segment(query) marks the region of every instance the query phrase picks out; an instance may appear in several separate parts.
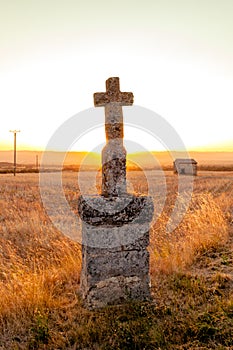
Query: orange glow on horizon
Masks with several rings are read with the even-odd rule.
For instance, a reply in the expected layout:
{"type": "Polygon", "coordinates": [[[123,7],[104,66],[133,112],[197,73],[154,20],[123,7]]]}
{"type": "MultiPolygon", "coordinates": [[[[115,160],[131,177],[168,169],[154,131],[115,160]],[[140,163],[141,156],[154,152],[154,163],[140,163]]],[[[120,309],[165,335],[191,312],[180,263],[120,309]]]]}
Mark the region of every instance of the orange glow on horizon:
{"type": "MultiPolygon", "coordinates": [[[[220,144],[205,145],[201,146],[191,147],[187,147],[186,151],[191,152],[233,152],[233,141],[227,141],[220,144]]],[[[17,151],[32,151],[37,152],[35,151],[41,152],[46,151],[44,147],[26,144],[22,144],[21,141],[17,146],[17,151]]],[[[0,150],[3,151],[12,151],[14,147],[13,142],[0,142],[0,150]]],[[[73,149],[68,152],[82,152],[87,153],[91,152],[84,148],[82,149],[76,149],[78,150],[73,149]]],[[[154,149],[150,149],[152,150],[148,150],[148,152],[163,152],[161,153],[169,152],[169,150],[162,150],[154,149]]],[[[136,152],[129,152],[127,153],[134,154],[138,154],[142,152],[138,151],[134,151],[136,152]]],[[[49,150],[51,151],[58,152],[62,150],[60,150],[49,150]]],[[[179,150],[170,150],[171,151],[178,151],[179,153],[179,150]]]]}

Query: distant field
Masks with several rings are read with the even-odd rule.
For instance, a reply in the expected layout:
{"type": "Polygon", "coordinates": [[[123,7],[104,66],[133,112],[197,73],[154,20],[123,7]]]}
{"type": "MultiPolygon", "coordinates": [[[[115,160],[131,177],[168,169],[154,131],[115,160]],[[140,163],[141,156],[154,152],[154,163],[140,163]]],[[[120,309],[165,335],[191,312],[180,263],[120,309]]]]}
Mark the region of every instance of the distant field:
{"type": "MultiPolygon", "coordinates": [[[[57,168],[57,165],[64,161],[64,168],[71,170],[78,170],[81,164],[81,169],[98,169],[101,165],[101,158],[100,154],[83,152],[70,152],[66,153],[58,152],[46,152],[46,159],[42,163],[43,155],[43,151],[17,151],[17,167],[19,172],[33,172],[37,171],[36,163],[36,159],[38,159],[38,164],[42,166],[43,169],[51,170],[57,168]]],[[[166,170],[172,170],[174,158],[185,158],[188,156],[182,152],[163,152],[145,152],[130,154],[127,155],[129,169],[136,168],[148,169],[162,168],[166,170]]],[[[189,157],[195,159],[198,163],[198,170],[225,171],[233,171],[233,152],[189,152],[189,157]]],[[[13,151],[2,151],[0,154],[0,173],[13,172],[13,151]]]]}
{"type": "MultiPolygon", "coordinates": [[[[78,293],[81,263],[80,244],[64,236],[54,227],[41,202],[38,179],[40,174],[1,174],[0,179],[0,323],[0,350],[15,349],[154,349],[233,349],[233,249],[232,245],[233,225],[233,171],[199,171],[198,176],[194,178],[194,191],[184,216],[173,232],[169,232],[165,229],[177,198],[178,184],[178,177],[171,172],[148,171],[144,172],[133,171],[128,174],[128,189],[134,193],[149,193],[154,199],[156,212],[162,210],[151,228],[150,263],[153,304],[133,304],[92,312],[84,309],[78,293]]],[[[80,185],[85,193],[97,192],[100,188],[100,175],[93,172],[82,173],[81,184],[77,182],[77,173],[68,171],[62,174],[64,193],[73,213],[77,214],[77,199],[80,193],[80,185]]],[[[63,224],[66,220],[56,196],[56,188],[48,181],[47,191],[54,191],[52,198],[55,208],[56,220],[63,224]]],[[[179,207],[185,206],[185,191],[179,199],[179,207]]],[[[181,180],[183,185],[189,182],[189,177],[183,176],[181,180]]]]}

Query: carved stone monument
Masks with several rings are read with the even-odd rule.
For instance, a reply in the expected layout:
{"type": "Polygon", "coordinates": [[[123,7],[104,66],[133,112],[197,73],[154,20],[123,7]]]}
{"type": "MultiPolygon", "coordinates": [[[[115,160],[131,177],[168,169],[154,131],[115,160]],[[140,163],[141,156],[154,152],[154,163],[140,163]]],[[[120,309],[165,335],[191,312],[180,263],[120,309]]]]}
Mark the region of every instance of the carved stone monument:
{"type": "Polygon", "coordinates": [[[122,106],[128,106],[133,104],[133,94],[129,92],[120,92],[118,76],[106,80],[106,93],[94,93],[94,103],[96,107],[105,107],[105,117],[106,145],[102,151],[102,189],[100,195],[87,196],[83,195],[78,198],[78,209],[82,222],[82,266],[80,291],[87,308],[96,308],[124,302],[131,300],[146,300],[150,299],[149,254],[147,248],[149,244],[149,231],[154,209],[152,199],[147,196],[137,196],[133,194],[127,193],[126,178],[126,151],[123,145],[123,119],[122,106]]]}

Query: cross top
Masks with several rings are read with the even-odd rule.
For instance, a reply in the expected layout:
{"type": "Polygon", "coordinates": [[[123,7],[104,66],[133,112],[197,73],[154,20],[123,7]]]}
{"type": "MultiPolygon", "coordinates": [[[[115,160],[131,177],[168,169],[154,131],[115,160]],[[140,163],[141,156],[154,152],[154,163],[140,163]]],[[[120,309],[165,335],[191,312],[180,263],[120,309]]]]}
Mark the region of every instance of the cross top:
{"type": "Polygon", "coordinates": [[[133,104],[133,93],[129,92],[121,92],[120,90],[119,77],[110,77],[106,82],[106,92],[100,92],[94,93],[94,103],[95,107],[100,107],[105,106],[110,103],[115,103],[121,106],[128,106],[133,104]]]}
{"type": "Polygon", "coordinates": [[[133,92],[121,92],[120,90],[119,77],[111,77],[106,82],[106,92],[100,92],[94,93],[94,103],[95,107],[105,107],[105,122],[106,144],[102,151],[102,196],[108,197],[117,196],[127,192],[126,185],[126,151],[123,145],[123,117],[122,106],[128,106],[133,104],[133,92]]]}

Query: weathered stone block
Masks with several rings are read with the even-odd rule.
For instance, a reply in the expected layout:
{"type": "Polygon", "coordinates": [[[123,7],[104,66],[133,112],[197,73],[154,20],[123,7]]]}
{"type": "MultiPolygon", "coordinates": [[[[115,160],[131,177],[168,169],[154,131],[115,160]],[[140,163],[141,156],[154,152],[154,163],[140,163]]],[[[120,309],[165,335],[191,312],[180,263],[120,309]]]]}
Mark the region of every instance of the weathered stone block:
{"type": "Polygon", "coordinates": [[[103,280],[96,284],[96,288],[89,290],[83,297],[88,308],[93,309],[121,303],[127,302],[131,300],[136,300],[141,301],[150,300],[149,278],[148,275],[143,278],[137,276],[133,276],[127,277],[121,276],[111,277],[107,279],[103,280]]]}
{"type": "Polygon", "coordinates": [[[86,304],[90,307],[101,307],[99,306],[125,301],[132,297],[138,300],[148,299],[150,294],[149,279],[149,254],[147,250],[149,243],[149,234],[150,224],[153,214],[153,203],[151,197],[127,195],[111,198],[105,198],[101,196],[80,196],[78,203],[78,208],[82,221],[82,261],[81,284],[81,292],[86,304]]]}
{"type": "Polygon", "coordinates": [[[154,210],[152,198],[148,196],[137,196],[129,194],[126,194],[119,197],[115,197],[105,198],[105,197],[96,195],[92,196],[80,196],[78,200],[78,208],[79,214],[81,218],[84,222],[94,226],[104,225],[105,226],[122,226],[129,223],[139,223],[137,224],[147,223],[151,221],[153,216],[154,210]]]}
{"type": "Polygon", "coordinates": [[[144,249],[144,250],[135,251],[109,252],[103,249],[102,253],[98,251],[98,254],[84,254],[83,267],[83,271],[85,271],[86,278],[91,285],[104,279],[121,275],[127,277],[132,276],[136,276],[143,277],[144,275],[149,273],[149,255],[148,251],[144,249]]]}
{"type": "Polygon", "coordinates": [[[121,251],[136,250],[145,249],[149,244],[149,231],[150,225],[148,222],[143,224],[138,224],[130,223],[123,226],[94,226],[84,223],[82,225],[82,244],[85,248],[86,252],[90,254],[94,253],[95,255],[98,251],[98,249],[101,251],[105,250],[110,252],[121,251]]]}

